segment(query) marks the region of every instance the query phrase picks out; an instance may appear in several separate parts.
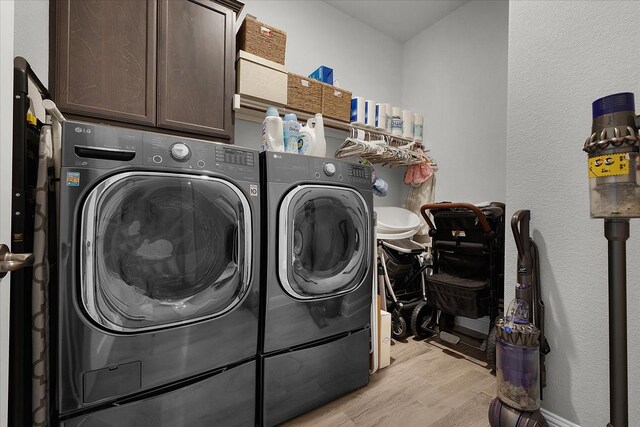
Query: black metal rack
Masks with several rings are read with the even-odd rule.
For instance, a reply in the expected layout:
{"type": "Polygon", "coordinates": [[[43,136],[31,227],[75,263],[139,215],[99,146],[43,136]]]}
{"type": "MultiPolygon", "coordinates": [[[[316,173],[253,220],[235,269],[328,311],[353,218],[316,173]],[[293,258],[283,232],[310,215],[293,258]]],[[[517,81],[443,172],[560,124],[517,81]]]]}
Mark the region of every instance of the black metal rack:
{"type": "MultiPolygon", "coordinates": [[[[30,107],[29,92],[29,81],[36,85],[43,98],[51,98],[48,90],[35,74],[26,60],[21,57],[15,57],[14,64],[13,143],[11,248],[14,253],[32,253],[34,237],[35,197],[34,191],[37,178],[39,143],[39,133],[42,123],[32,124],[27,121],[27,113],[30,107]]],[[[25,425],[31,425],[32,404],[31,399],[32,359],[31,326],[32,269],[26,268],[11,273],[10,292],[9,376],[9,426],[25,425]]],[[[53,195],[53,204],[50,204],[51,213],[55,212],[55,195],[53,195]]],[[[55,238],[55,233],[50,233],[51,238],[55,238]]],[[[53,254],[51,259],[55,259],[55,252],[53,254]]]]}

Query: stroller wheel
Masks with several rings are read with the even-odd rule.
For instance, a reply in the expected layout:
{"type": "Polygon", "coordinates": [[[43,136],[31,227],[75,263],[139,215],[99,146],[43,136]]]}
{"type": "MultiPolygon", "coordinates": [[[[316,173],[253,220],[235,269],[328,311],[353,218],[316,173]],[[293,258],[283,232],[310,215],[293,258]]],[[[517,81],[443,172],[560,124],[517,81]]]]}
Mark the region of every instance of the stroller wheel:
{"type": "Polygon", "coordinates": [[[428,306],[426,302],[421,302],[413,310],[411,318],[411,328],[415,336],[422,339],[427,338],[433,334],[432,324],[434,311],[433,308],[428,306]]]}
{"type": "Polygon", "coordinates": [[[406,321],[403,316],[398,314],[392,317],[392,335],[394,339],[398,340],[406,338],[409,334],[408,330],[408,326],[406,321]]]}

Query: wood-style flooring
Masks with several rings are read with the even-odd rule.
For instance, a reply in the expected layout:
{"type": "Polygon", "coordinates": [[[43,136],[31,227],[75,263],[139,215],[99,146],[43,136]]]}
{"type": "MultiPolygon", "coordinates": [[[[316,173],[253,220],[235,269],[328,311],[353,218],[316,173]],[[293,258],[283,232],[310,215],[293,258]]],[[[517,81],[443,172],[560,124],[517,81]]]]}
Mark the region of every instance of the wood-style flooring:
{"type": "Polygon", "coordinates": [[[489,404],[496,394],[496,379],[490,372],[485,362],[473,357],[474,353],[465,349],[453,350],[437,340],[427,342],[410,337],[406,342],[393,342],[391,350],[391,365],[371,376],[368,385],[337,400],[288,422],[285,426],[384,426],[485,427],[489,425],[487,415],[489,404]]]}

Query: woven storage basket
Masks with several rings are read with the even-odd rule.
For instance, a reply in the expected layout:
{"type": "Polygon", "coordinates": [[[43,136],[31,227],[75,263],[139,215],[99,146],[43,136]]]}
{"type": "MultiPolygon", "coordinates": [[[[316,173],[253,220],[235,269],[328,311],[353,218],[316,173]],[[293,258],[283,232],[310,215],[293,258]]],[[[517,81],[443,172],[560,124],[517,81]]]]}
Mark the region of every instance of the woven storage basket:
{"type": "Polygon", "coordinates": [[[327,117],[346,122],[349,122],[350,118],[351,99],[352,93],[343,89],[327,84],[321,83],[322,87],[322,114],[327,117]]]}
{"type": "Polygon", "coordinates": [[[286,33],[276,28],[257,21],[255,17],[247,15],[244,20],[238,33],[238,48],[250,53],[275,62],[284,65],[285,61],[286,41],[286,33]]]}
{"type": "Polygon", "coordinates": [[[306,77],[292,73],[288,73],[287,98],[287,107],[293,110],[298,110],[314,114],[322,111],[322,83],[306,77]]]}

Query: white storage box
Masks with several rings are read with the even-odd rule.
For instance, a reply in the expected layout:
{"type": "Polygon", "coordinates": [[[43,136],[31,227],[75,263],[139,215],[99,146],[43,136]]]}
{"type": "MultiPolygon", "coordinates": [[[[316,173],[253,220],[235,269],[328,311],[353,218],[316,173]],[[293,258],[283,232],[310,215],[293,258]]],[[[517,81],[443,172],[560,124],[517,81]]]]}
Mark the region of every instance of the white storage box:
{"type": "Polygon", "coordinates": [[[381,318],[379,334],[380,334],[380,346],[379,353],[378,368],[381,369],[390,365],[390,358],[391,336],[391,314],[381,309],[381,318]]]}
{"type": "Polygon", "coordinates": [[[240,50],[238,56],[236,67],[237,73],[237,93],[241,95],[268,102],[277,106],[285,106],[287,103],[287,81],[288,79],[287,70],[285,66],[249,53],[244,51],[240,50]]]}

